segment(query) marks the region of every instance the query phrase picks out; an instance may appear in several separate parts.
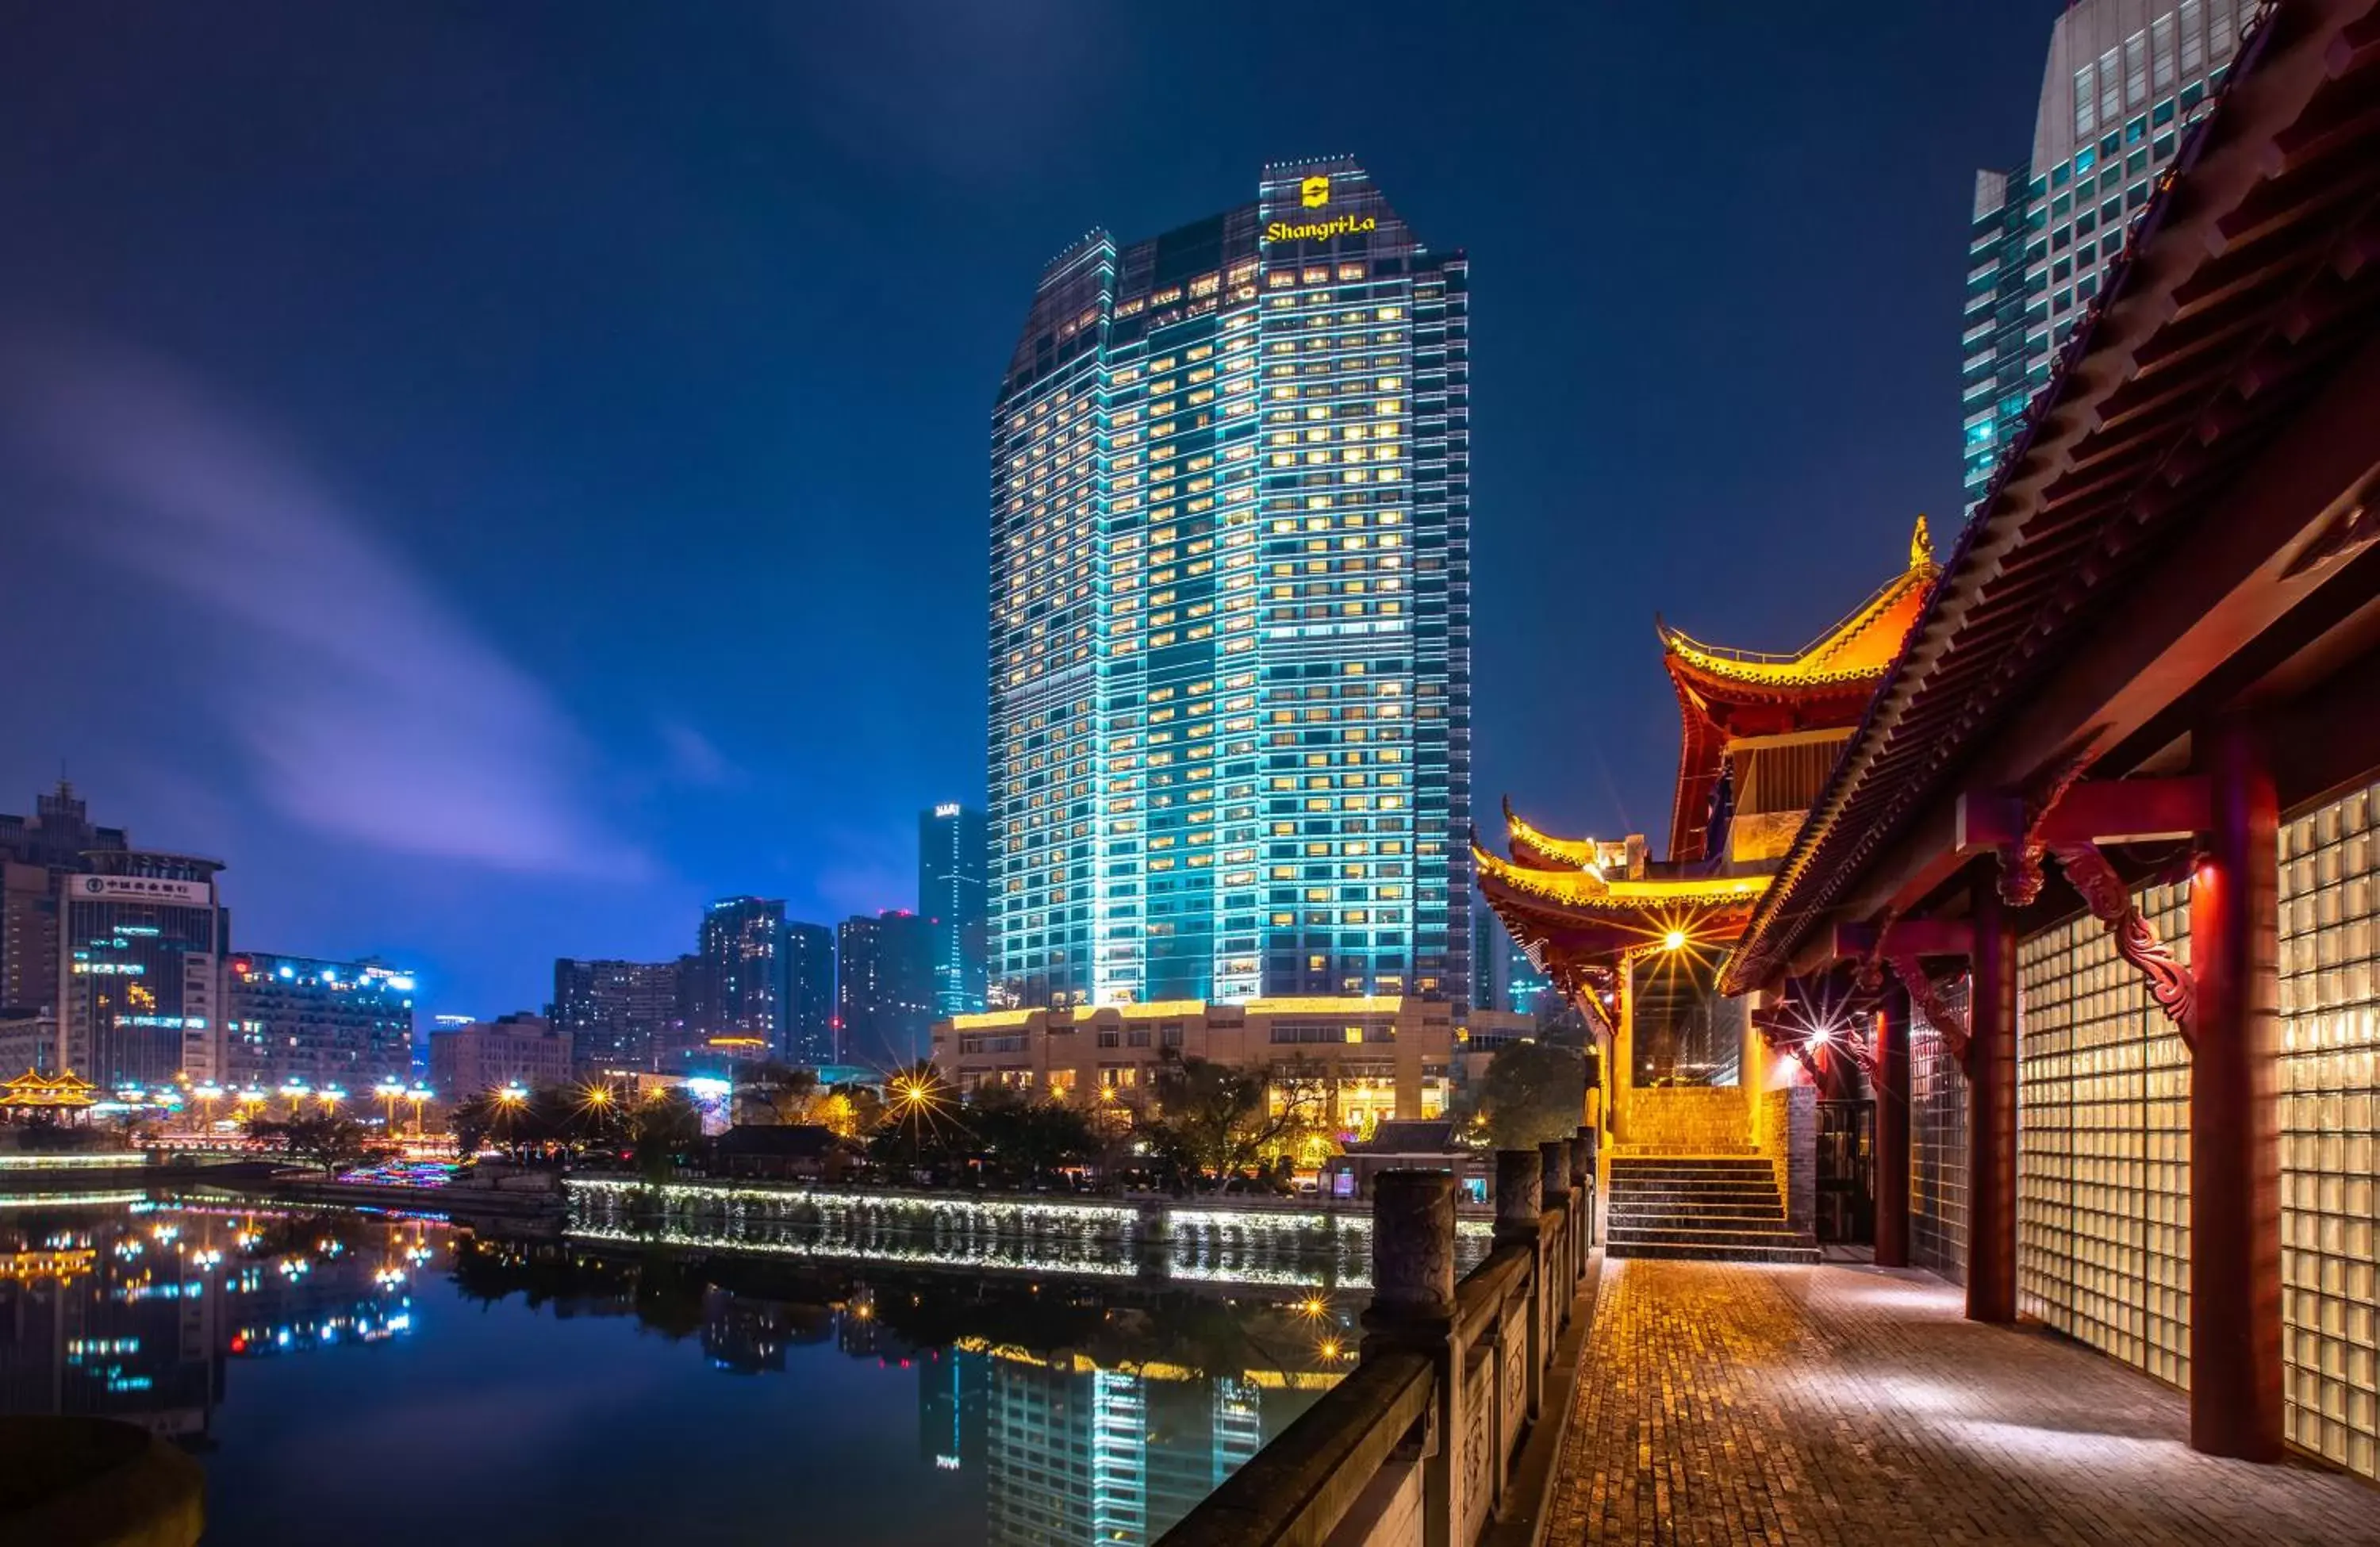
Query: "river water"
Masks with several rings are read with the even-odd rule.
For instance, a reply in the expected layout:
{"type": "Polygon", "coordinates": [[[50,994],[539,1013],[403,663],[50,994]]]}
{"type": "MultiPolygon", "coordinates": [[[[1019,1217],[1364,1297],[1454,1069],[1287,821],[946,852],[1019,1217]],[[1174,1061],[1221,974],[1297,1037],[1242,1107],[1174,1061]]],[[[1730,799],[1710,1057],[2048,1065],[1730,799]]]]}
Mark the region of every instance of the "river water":
{"type": "Polygon", "coordinates": [[[503,1239],[426,1219],[126,1192],[83,1199],[0,1197],[0,1411],[101,1414],[139,1422],[187,1447],[208,1470],[209,1547],[325,1542],[415,1547],[464,1535],[512,1543],[1133,1543],[1151,1541],[1351,1367],[1362,1296],[1339,1259],[1199,1254],[1123,1264],[1074,1246],[1075,1264],[948,1263],[950,1249],[795,1256],[674,1230],[664,1239],[503,1239]]]}

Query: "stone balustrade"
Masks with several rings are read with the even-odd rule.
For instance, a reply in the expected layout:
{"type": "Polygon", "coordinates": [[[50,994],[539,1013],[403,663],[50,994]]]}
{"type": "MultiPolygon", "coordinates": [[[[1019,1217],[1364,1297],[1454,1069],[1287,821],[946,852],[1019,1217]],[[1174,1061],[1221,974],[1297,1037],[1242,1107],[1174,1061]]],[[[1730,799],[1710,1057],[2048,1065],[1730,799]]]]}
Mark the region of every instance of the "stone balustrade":
{"type": "Polygon", "coordinates": [[[1373,1299],[1362,1317],[1365,1335],[1357,1368],[1160,1541],[1166,1547],[1474,1547],[1494,1523],[1536,1502],[1519,1480],[1525,1456],[1550,1449],[1548,1387],[1562,1334],[1575,1313],[1591,1260],[1592,1151],[1587,1129],[1575,1138],[1497,1154],[1493,1249],[1469,1273],[1457,1280],[1455,1180],[1450,1173],[1393,1170],[1376,1176],[1371,1236],[1373,1299]]]}

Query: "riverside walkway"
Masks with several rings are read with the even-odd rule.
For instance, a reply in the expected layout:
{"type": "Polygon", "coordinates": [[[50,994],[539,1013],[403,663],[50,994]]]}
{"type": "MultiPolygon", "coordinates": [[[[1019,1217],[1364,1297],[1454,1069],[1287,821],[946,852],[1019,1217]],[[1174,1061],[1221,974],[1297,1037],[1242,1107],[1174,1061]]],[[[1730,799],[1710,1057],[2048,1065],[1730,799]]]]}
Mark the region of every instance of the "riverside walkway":
{"type": "Polygon", "coordinates": [[[2380,1543],[2380,1490],[2307,1466],[2258,1467],[2188,1450],[2185,1398],[2102,1357],[2039,1332],[1965,1322],[1961,1290],[1925,1273],[1847,1266],[1780,1267],[1634,1260],[1608,1262],[1548,1510],[1546,1543],[1740,1543],[2108,1544],[2380,1543]]]}

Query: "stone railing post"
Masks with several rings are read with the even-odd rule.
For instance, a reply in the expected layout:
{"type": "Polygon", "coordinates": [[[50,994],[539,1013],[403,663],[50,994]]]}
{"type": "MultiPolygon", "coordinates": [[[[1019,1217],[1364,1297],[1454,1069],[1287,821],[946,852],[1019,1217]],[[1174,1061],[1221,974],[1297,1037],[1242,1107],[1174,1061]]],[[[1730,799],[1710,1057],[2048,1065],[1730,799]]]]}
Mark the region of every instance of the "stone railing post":
{"type": "Polygon", "coordinates": [[[1455,1485],[1454,1438],[1461,1433],[1463,1371],[1452,1343],[1455,1300],[1456,1188],[1454,1177],[1449,1173],[1398,1169],[1380,1172],[1373,1180],[1372,1297],[1361,1319],[1365,1356],[1379,1350],[1411,1350],[1430,1358],[1435,1370],[1435,1398],[1420,1438],[1425,1547],[1468,1547],[1454,1540],[1462,1504],[1455,1485]]]}
{"type": "Polygon", "coordinates": [[[1545,1306],[1546,1336],[1548,1351],[1566,1314],[1571,1297],[1568,1266],[1572,1249],[1575,1223],[1569,1202],[1569,1154],[1567,1139],[1543,1140],[1538,1147],[1541,1165],[1541,1210],[1560,1214],[1557,1239],[1543,1243],[1539,1257],[1539,1273],[1546,1281],[1540,1297],[1545,1306]]]}
{"type": "Polygon", "coordinates": [[[1528,1288],[1528,1346],[1526,1350],[1526,1413],[1533,1421],[1541,1409],[1544,1364],[1547,1351],[1542,1230],[1542,1189],[1543,1163],[1538,1153],[1528,1150],[1499,1150],[1496,1153],[1496,1188],[1493,1239],[1496,1246],[1519,1245],[1527,1247],[1536,1257],[1528,1288]]]}
{"type": "Polygon", "coordinates": [[[1590,1248],[1596,1238],[1598,1226],[1599,1197],[1600,1129],[1590,1126],[1582,1126],[1577,1131],[1577,1137],[1582,1146],[1585,1181],[1587,1189],[1587,1225],[1586,1237],[1590,1248]]]}
{"type": "Polygon", "coordinates": [[[1583,1131],[1565,1141],[1569,1161],[1573,1227],[1571,1272],[1572,1285],[1584,1277],[1592,1245],[1591,1170],[1587,1142],[1583,1131]]]}

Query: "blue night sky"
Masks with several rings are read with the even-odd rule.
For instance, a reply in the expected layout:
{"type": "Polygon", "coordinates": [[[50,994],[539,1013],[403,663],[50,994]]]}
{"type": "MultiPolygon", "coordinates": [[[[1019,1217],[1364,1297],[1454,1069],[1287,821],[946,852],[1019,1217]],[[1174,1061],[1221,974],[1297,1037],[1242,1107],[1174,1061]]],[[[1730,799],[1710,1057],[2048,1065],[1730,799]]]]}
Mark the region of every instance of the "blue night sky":
{"type": "Polygon", "coordinates": [[[1651,616],[1746,648],[1792,649],[1895,569],[1918,511],[1947,539],[1958,508],[1958,320],[1973,168],[2023,159],[2055,0],[2013,5],[1365,6],[1266,11],[1241,35],[1197,13],[1128,4],[57,5],[0,0],[0,810],[25,810],[64,761],[94,810],[144,845],[224,857],[236,944],[325,955],[386,954],[425,973],[429,1009],[489,1014],[543,1004],[556,954],[662,957],[690,947],[699,903],[732,891],[783,895],[809,919],[913,903],[915,810],[982,793],[988,409],[1041,262],[1095,223],[1131,239],[1252,198],[1266,160],[1352,152],[1425,239],[1473,256],[1477,816],[1491,825],[1498,794],[1561,830],[1664,834],[1677,729],[1651,616]]]}

